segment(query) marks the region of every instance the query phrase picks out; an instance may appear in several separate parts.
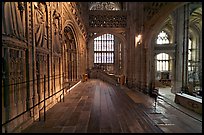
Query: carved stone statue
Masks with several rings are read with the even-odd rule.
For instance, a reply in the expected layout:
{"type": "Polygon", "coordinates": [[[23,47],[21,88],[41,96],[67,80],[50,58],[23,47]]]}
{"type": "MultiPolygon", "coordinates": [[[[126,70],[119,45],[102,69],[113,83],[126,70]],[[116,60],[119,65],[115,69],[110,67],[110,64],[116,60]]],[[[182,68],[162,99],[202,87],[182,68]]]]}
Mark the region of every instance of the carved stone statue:
{"type": "Polygon", "coordinates": [[[47,35],[46,20],[46,16],[45,5],[43,3],[39,2],[38,5],[38,6],[35,10],[35,20],[34,18],[35,23],[34,21],[35,27],[35,42],[37,47],[45,47],[47,42],[47,35]]]}
{"type": "Polygon", "coordinates": [[[53,22],[54,28],[53,26],[54,30],[54,43],[53,41],[54,50],[55,52],[60,53],[60,48],[61,44],[60,40],[61,38],[61,34],[60,21],[61,17],[59,11],[58,13],[58,9],[55,9],[53,13],[53,22]]]}
{"type": "Polygon", "coordinates": [[[2,9],[3,7],[2,12],[2,34],[4,34],[9,35],[9,36],[18,38],[22,40],[23,40],[25,36],[24,34],[24,30],[21,16],[20,15],[20,10],[18,8],[18,2],[2,2],[2,9]]]}

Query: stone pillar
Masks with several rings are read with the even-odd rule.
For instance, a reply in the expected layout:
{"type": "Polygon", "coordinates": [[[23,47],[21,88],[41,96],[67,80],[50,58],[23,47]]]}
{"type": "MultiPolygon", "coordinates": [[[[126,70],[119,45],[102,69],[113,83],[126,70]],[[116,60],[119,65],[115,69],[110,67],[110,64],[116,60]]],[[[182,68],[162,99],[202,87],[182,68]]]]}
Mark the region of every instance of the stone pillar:
{"type": "Polygon", "coordinates": [[[128,17],[127,24],[128,22],[127,26],[128,24],[127,33],[127,61],[128,59],[127,66],[127,78],[128,82],[127,82],[130,87],[132,87],[134,84],[136,70],[135,72],[136,67],[135,64],[135,58],[136,60],[135,56],[136,52],[135,44],[136,28],[136,24],[137,24],[135,8],[134,8],[136,5],[136,3],[132,3],[128,5],[128,6],[130,10],[130,12],[128,12],[128,17]]]}
{"type": "Polygon", "coordinates": [[[183,62],[182,66],[183,64],[182,69],[182,88],[181,90],[186,93],[187,91],[188,93],[188,47],[189,31],[189,4],[185,5],[184,6],[184,26],[183,35],[184,33],[183,38],[183,62]]]}
{"type": "Polygon", "coordinates": [[[88,56],[89,56],[88,59],[89,57],[88,61],[88,65],[89,67],[87,68],[91,68],[90,69],[94,67],[94,38],[90,38],[89,41],[87,48],[88,56]]]}
{"type": "MultiPolygon", "coordinates": [[[[145,43],[148,44],[149,45],[146,45],[149,48],[146,48],[145,54],[147,58],[145,58],[146,60],[145,65],[146,67],[145,66],[146,69],[145,82],[146,88],[147,86],[147,91],[148,93],[151,92],[152,88],[156,87],[155,86],[155,64],[156,66],[155,62],[156,62],[155,58],[156,52],[153,50],[155,50],[154,47],[155,45],[154,38],[150,41],[145,43]]],[[[144,43],[144,48],[145,46],[145,45],[144,43]]]]}
{"type": "Polygon", "coordinates": [[[188,7],[184,6],[175,11],[174,14],[174,20],[175,34],[174,32],[175,38],[175,43],[176,47],[175,56],[175,68],[173,84],[172,92],[175,93],[179,92],[187,86],[187,65],[188,56],[187,51],[188,47],[188,7]]]}
{"type": "Polygon", "coordinates": [[[154,76],[153,70],[154,72],[153,67],[154,61],[153,63],[154,58],[154,54],[151,54],[154,52],[151,50],[155,49],[153,47],[153,45],[147,45],[149,43],[146,43],[146,47],[147,46],[149,47],[147,48],[146,49],[146,58],[147,56],[146,61],[146,67],[147,65],[146,70],[147,73],[146,78],[146,84],[148,88],[148,92],[152,86],[152,82],[154,81],[152,79],[154,76]]]}
{"type": "MultiPolygon", "coordinates": [[[[203,49],[202,44],[202,37],[201,39],[202,35],[202,31],[201,29],[199,36],[200,37],[199,40],[199,47],[198,45],[199,51],[199,57],[198,55],[199,59],[199,62],[200,60],[199,65],[199,70],[200,72],[201,70],[200,75],[199,77],[201,78],[199,78],[200,82],[202,82],[202,76],[203,78],[202,73],[202,64],[203,66],[202,61],[202,55],[203,57],[202,52],[202,47],[203,49]]],[[[200,83],[200,86],[202,89],[203,83],[200,83]]]]}
{"type": "Polygon", "coordinates": [[[114,58],[115,56],[114,61],[114,74],[118,74],[119,72],[119,42],[117,37],[115,37],[114,50],[114,58]]]}
{"type": "MultiPolygon", "coordinates": [[[[9,81],[9,64],[8,66],[9,58],[9,51],[7,47],[3,48],[2,47],[2,52],[3,68],[2,79],[2,83],[4,87],[2,87],[2,103],[3,101],[2,106],[2,124],[6,122],[10,119],[11,112],[10,111],[10,94],[9,90],[10,92],[9,81]]],[[[2,131],[6,133],[9,129],[9,125],[7,124],[4,126],[2,126],[2,131]]]]}
{"type": "MultiPolygon", "coordinates": [[[[35,9],[34,4],[35,3],[31,2],[31,13],[32,29],[32,38],[33,36],[32,41],[32,68],[33,66],[32,71],[32,78],[33,76],[32,81],[33,79],[32,84],[33,84],[32,91],[33,89],[32,94],[32,106],[34,106],[36,101],[36,92],[37,94],[36,89],[36,75],[35,77],[36,73],[36,61],[35,63],[36,59],[36,57],[35,53],[36,55],[35,42],[35,37],[34,39],[35,35],[34,22],[35,17],[34,19],[34,11],[35,9]]],[[[32,109],[32,114],[35,121],[35,117],[36,111],[35,113],[35,108],[32,109]]]]}
{"type": "Polygon", "coordinates": [[[143,44],[139,43],[136,43],[136,36],[137,38],[139,34],[143,34],[141,33],[142,23],[142,19],[141,17],[142,13],[143,12],[139,11],[143,9],[141,5],[143,4],[141,3],[132,3],[128,6],[130,6],[130,17],[129,15],[130,20],[128,20],[130,28],[128,29],[130,30],[129,33],[130,33],[129,38],[129,44],[130,44],[129,48],[130,50],[128,51],[130,58],[130,65],[128,65],[132,68],[129,69],[130,76],[131,78],[130,83],[135,87],[136,87],[140,88],[141,80],[141,70],[142,66],[141,59],[141,51],[142,47],[140,46],[143,44]],[[137,12],[135,12],[135,7],[137,8],[137,12]]]}
{"type": "Polygon", "coordinates": [[[144,47],[144,44],[142,44],[141,49],[142,47],[141,52],[141,58],[140,56],[141,63],[141,87],[143,90],[143,92],[146,92],[146,88],[147,90],[146,85],[146,71],[147,73],[146,68],[146,63],[147,65],[146,60],[146,52],[144,51],[146,51],[144,47]]]}
{"type": "MultiPolygon", "coordinates": [[[[175,74],[175,53],[172,53],[170,63],[171,63],[170,72],[171,88],[173,87],[172,86],[174,85],[173,81],[174,83],[175,78],[174,74],[175,76],[174,72],[175,74]]],[[[174,93],[172,90],[172,88],[171,90],[171,92],[174,93]]]]}

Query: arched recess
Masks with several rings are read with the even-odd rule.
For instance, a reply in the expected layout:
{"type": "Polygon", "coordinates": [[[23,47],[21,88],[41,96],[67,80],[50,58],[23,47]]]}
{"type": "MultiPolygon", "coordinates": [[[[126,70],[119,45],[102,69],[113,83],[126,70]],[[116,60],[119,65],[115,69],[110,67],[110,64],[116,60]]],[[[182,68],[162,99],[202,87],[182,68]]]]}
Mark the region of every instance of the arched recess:
{"type": "Polygon", "coordinates": [[[78,39],[76,35],[75,29],[73,24],[71,22],[67,21],[64,26],[62,30],[63,42],[62,52],[63,56],[63,79],[64,77],[63,81],[64,83],[71,82],[75,82],[79,80],[78,73],[78,39]]]}
{"type": "Polygon", "coordinates": [[[192,95],[201,96],[202,90],[202,7],[197,6],[196,5],[192,11],[191,11],[189,19],[190,20],[189,25],[189,31],[188,54],[188,70],[187,68],[188,76],[187,83],[189,88],[188,93],[192,95]]]}
{"type": "MultiPolygon", "coordinates": [[[[147,55],[148,53],[147,60],[147,71],[150,71],[146,74],[147,80],[147,84],[149,88],[150,89],[154,87],[154,81],[155,75],[154,68],[151,67],[154,67],[154,56],[155,44],[154,40],[157,35],[165,24],[165,20],[166,22],[169,15],[171,20],[171,13],[178,8],[186,4],[186,2],[175,2],[170,4],[169,4],[161,9],[158,13],[149,20],[144,26],[145,29],[143,37],[145,39],[143,43],[144,43],[145,48],[147,48],[147,55]]],[[[174,43],[173,35],[170,40],[170,43],[174,43]]],[[[167,31],[166,31],[167,33],[169,32],[167,31]]]]}
{"type": "Polygon", "coordinates": [[[166,86],[171,86],[172,76],[173,75],[172,72],[172,68],[173,62],[172,60],[173,54],[168,52],[162,51],[163,52],[159,52],[155,53],[154,59],[155,65],[155,87],[160,87],[161,85],[166,86]]]}
{"type": "MultiPolygon", "coordinates": [[[[157,15],[160,16],[162,16],[157,19],[159,20],[152,23],[155,23],[150,26],[152,26],[150,30],[149,28],[149,31],[145,31],[145,37],[148,37],[146,41],[145,40],[145,45],[148,49],[149,51],[149,55],[148,59],[150,64],[147,66],[150,70],[149,69],[150,73],[149,76],[147,73],[147,78],[149,78],[148,83],[150,84],[155,80],[151,79],[154,78],[154,71],[153,73],[154,68],[152,69],[151,70],[151,66],[155,64],[153,63],[151,63],[153,54],[154,51],[151,51],[155,49],[153,45],[152,46],[152,41],[154,38],[156,34],[161,28],[161,23],[162,25],[164,21],[165,23],[165,19],[167,14],[163,14],[165,12],[160,11],[161,13],[161,15],[157,15]]],[[[192,26],[190,22],[189,33],[189,35],[193,35],[192,37],[198,41],[197,44],[202,45],[202,38],[200,39],[196,39],[201,36],[198,36],[199,35],[203,33],[199,31],[201,30],[198,30],[197,26],[192,26]],[[197,31],[197,34],[194,32],[197,31]]],[[[174,88],[174,92],[180,88],[181,86],[181,81],[177,78],[181,78],[179,75],[174,73],[175,76],[174,81],[175,82],[173,86],[174,88]]],[[[170,12],[173,17],[175,19],[174,15],[176,15],[174,11],[175,11],[182,6],[183,6],[187,3],[180,3],[182,4],[172,6],[170,10],[168,11],[170,16],[170,12]]],[[[178,33],[178,32],[176,28],[174,28],[178,22],[174,22],[176,21],[172,22],[173,26],[173,33],[172,31],[173,38],[176,36],[174,35],[178,33]]],[[[178,73],[182,73],[180,72],[179,72],[181,69],[178,65],[177,63],[173,63],[176,65],[173,66],[177,65],[177,68],[176,68],[172,70],[176,70],[172,72],[178,71],[177,72],[178,73]]],[[[174,49],[173,53],[173,60],[177,54],[178,56],[178,48],[176,49],[174,49]],[[174,52],[175,50],[175,53],[174,52]]],[[[197,3],[199,4],[190,3],[191,6],[199,6],[198,7],[202,4],[197,3]]],[[[172,44],[174,48],[176,42],[174,38],[173,40],[172,38],[172,44]]],[[[189,16],[190,21],[191,23],[191,16],[189,16]]],[[[182,68],[182,70],[187,70],[186,69],[186,68],[182,68]]],[[[202,47],[200,47],[200,50],[202,50],[202,47]]],[[[198,20],[194,20],[197,22],[198,22],[198,20]]],[[[202,30],[202,26],[201,24],[201,28],[202,30]]],[[[191,9],[193,7],[189,8],[191,9]]],[[[199,53],[202,54],[202,53],[203,52],[199,53]]],[[[202,19],[201,22],[202,24],[202,19]]],[[[178,62],[178,57],[177,60],[178,62]]],[[[168,32],[167,30],[166,32],[168,32]]],[[[180,44],[182,44],[181,42],[180,44]]],[[[183,72],[185,71],[181,71],[183,72]]],[[[201,15],[202,17],[202,14],[201,15]]],[[[177,40],[178,42],[178,39],[177,40]]]]}
{"type": "Polygon", "coordinates": [[[144,27],[146,30],[143,36],[143,38],[148,39],[144,41],[145,47],[147,47],[147,48],[151,47],[151,41],[154,36],[161,27],[161,24],[163,24],[165,20],[173,11],[182,6],[186,4],[188,2],[175,2],[171,3],[161,9],[158,13],[159,14],[157,14],[151,18],[152,19],[147,21],[149,22],[145,24],[144,27]],[[147,37],[149,38],[146,38],[147,37]]]}
{"type": "MultiPolygon", "coordinates": [[[[127,62],[126,58],[127,60],[126,44],[126,40],[124,36],[124,34],[111,32],[102,32],[100,33],[93,33],[90,37],[88,41],[88,53],[89,57],[88,64],[89,65],[88,68],[90,69],[94,68],[94,39],[97,37],[101,36],[105,34],[109,34],[114,35],[114,36],[117,40],[116,44],[115,43],[115,47],[117,44],[118,46],[116,50],[118,52],[119,52],[120,48],[119,46],[121,46],[121,70],[117,69],[114,70],[116,71],[112,74],[119,75],[125,75],[126,77],[127,73],[127,62]]],[[[118,53],[114,52],[116,56],[119,57],[119,53],[118,53]]],[[[119,60],[117,64],[119,65],[119,60]]],[[[119,66],[118,68],[120,68],[119,66]]],[[[115,66],[116,68],[116,65],[115,66]]]]}
{"type": "Polygon", "coordinates": [[[151,51],[155,53],[152,54],[153,57],[149,58],[151,59],[151,63],[153,68],[151,70],[151,80],[154,88],[155,87],[159,87],[162,85],[170,86],[172,85],[172,81],[174,77],[173,71],[174,63],[174,57],[175,53],[173,42],[173,33],[172,22],[171,17],[168,17],[162,25],[161,23],[161,26],[159,30],[157,30],[157,31],[152,39],[151,43],[152,47],[153,47],[151,51]],[[168,56],[169,58],[168,62],[169,64],[169,70],[167,71],[158,72],[157,69],[157,55],[163,53],[170,55],[168,56]],[[161,77],[161,79],[157,79],[161,76],[169,76],[165,79],[161,77]]]}

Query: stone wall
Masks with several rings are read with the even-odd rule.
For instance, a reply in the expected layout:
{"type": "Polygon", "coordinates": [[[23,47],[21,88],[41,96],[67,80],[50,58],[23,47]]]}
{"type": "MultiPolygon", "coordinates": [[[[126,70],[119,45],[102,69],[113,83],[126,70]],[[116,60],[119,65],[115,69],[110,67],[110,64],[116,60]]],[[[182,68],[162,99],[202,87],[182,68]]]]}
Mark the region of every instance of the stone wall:
{"type": "Polygon", "coordinates": [[[44,105],[46,111],[59,101],[60,96],[67,83],[76,82],[80,80],[80,76],[86,71],[86,45],[85,47],[86,39],[86,30],[84,26],[78,9],[75,2],[66,3],[60,2],[3,2],[2,6],[2,80],[2,132],[20,132],[34,121],[38,121],[39,113],[43,115],[44,105]],[[67,33],[65,35],[64,28],[68,27],[72,30],[67,32],[73,36],[69,38],[67,33]],[[45,98],[47,99],[45,103],[43,102],[45,98]],[[65,77],[69,75],[69,79],[65,77]],[[67,10],[62,10],[64,8],[67,10]],[[71,23],[66,23],[68,21],[71,23]]]}

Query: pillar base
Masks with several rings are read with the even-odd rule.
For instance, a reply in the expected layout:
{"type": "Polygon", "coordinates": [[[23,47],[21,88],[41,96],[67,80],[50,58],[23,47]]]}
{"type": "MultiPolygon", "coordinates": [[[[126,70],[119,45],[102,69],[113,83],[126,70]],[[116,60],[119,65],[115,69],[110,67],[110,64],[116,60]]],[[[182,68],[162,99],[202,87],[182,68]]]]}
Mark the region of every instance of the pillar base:
{"type": "Polygon", "coordinates": [[[187,93],[188,95],[189,91],[187,86],[182,86],[181,89],[182,94],[183,93],[187,93]]]}

